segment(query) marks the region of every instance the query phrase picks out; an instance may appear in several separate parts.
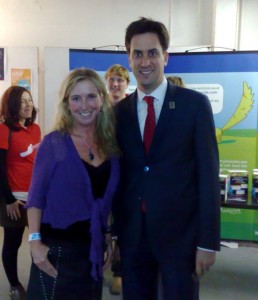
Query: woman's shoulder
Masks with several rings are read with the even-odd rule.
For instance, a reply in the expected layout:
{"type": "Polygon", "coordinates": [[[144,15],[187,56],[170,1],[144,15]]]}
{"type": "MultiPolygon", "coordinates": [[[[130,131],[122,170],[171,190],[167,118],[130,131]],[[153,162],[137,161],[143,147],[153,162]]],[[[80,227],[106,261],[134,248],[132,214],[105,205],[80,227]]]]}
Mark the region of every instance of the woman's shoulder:
{"type": "Polygon", "coordinates": [[[40,137],[41,133],[41,130],[39,125],[35,123],[31,124],[28,128],[30,131],[31,132],[35,135],[39,135],[40,137]]]}
{"type": "Polygon", "coordinates": [[[0,122],[0,132],[2,133],[7,132],[8,134],[9,130],[9,127],[4,123],[0,122]]]}
{"type": "Polygon", "coordinates": [[[6,139],[6,138],[8,139],[9,134],[10,130],[8,126],[6,124],[2,123],[0,123],[0,135],[1,139],[6,139]]]}
{"type": "Polygon", "coordinates": [[[29,126],[32,128],[34,128],[40,130],[40,126],[36,123],[34,123],[29,126]]]}
{"type": "Polygon", "coordinates": [[[67,146],[67,139],[69,136],[68,134],[64,133],[61,132],[57,130],[58,131],[53,131],[46,134],[43,139],[40,146],[48,149],[52,149],[52,151],[56,154],[54,155],[60,158],[61,157],[65,157],[67,146]]]}
{"type": "Polygon", "coordinates": [[[53,130],[55,131],[48,132],[44,137],[45,139],[52,140],[65,140],[63,139],[67,138],[68,134],[66,133],[62,133],[62,132],[58,130],[53,130]]]}
{"type": "Polygon", "coordinates": [[[61,132],[57,131],[51,131],[53,132],[49,132],[44,135],[42,141],[44,143],[54,143],[60,140],[61,142],[62,138],[63,140],[61,132]]]}

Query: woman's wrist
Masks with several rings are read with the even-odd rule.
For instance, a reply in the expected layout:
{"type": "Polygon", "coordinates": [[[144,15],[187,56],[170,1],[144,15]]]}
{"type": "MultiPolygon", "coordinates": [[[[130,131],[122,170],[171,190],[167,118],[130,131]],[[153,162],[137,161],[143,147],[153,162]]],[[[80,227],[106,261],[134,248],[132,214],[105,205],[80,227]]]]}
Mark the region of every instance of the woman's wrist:
{"type": "Polygon", "coordinates": [[[41,234],[38,232],[33,233],[29,234],[28,242],[29,240],[29,242],[34,241],[41,240],[41,234]]]}

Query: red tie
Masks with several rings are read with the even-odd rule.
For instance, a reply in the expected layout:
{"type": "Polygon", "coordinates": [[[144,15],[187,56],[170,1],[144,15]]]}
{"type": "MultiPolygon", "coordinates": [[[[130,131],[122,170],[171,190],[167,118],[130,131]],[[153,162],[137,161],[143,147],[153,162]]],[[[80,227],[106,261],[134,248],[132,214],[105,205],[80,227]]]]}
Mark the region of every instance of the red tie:
{"type": "Polygon", "coordinates": [[[147,111],[147,115],[145,123],[143,139],[144,144],[146,152],[146,154],[148,153],[152,140],[154,133],[156,124],[155,117],[155,112],[153,104],[154,98],[155,97],[149,96],[145,96],[144,99],[148,106],[147,111]]]}
{"type": "MultiPolygon", "coordinates": [[[[154,98],[155,97],[149,96],[145,96],[144,99],[148,106],[147,107],[147,115],[145,123],[143,138],[146,154],[148,154],[149,149],[151,144],[155,129],[156,124],[155,117],[155,112],[153,104],[154,98]]],[[[142,202],[142,206],[141,208],[144,213],[146,212],[146,209],[144,199],[142,202]]]]}

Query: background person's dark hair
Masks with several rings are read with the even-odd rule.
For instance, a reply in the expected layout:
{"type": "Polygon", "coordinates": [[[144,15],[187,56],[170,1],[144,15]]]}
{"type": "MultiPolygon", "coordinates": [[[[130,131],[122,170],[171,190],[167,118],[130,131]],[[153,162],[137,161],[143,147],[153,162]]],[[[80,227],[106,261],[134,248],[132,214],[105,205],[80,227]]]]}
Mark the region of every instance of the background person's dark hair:
{"type": "Polygon", "coordinates": [[[133,22],[128,26],[126,30],[125,41],[125,46],[128,53],[130,53],[130,47],[131,39],[132,39],[134,35],[148,33],[148,32],[155,33],[156,33],[158,37],[163,50],[164,51],[168,50],[170,40],[168,31],[164,24],[163,23],[142,17],[138,20],[133,22]]]}
{"type": "MultiPolygon", "coordinates": [[[[22,94],[25,92],[29,93],[30,96],[33,102],[33,99],[30,92],[25,88],[20,86],[10,86],[4,93],[1,100],[0,119],[5,124],[12,130],[15,131],[19,131],[20,129],[16,124],[20,121],[20,117],[19,114],[21,107],[21,102],[22,94]]],[[[25,122],[24,126],[28,126],[34,123],[35,120],[37,115],[37,111],[33,104],[33,109],[31,118],[26,119],[25,122]]]]}

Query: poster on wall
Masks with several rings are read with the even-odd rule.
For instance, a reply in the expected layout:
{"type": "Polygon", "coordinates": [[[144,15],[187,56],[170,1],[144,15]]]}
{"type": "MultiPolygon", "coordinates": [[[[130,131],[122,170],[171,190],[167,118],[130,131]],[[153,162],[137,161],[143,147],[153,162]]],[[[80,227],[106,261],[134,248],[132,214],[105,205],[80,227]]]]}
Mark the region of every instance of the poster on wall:
{"type": "Polygon", "coordinates": [[[4,80],[4,48],[0,48],[0,80],[4,80]]]}
{"type": "Polygon", "coordinates": [[[25,88],[31,92],[31,84],[32,80],[31,78],[32,74],[31,69],[22,69],[12,68],[11,71],[11,84],[12,86],[15,85],[21,86],[25,88]]]}

